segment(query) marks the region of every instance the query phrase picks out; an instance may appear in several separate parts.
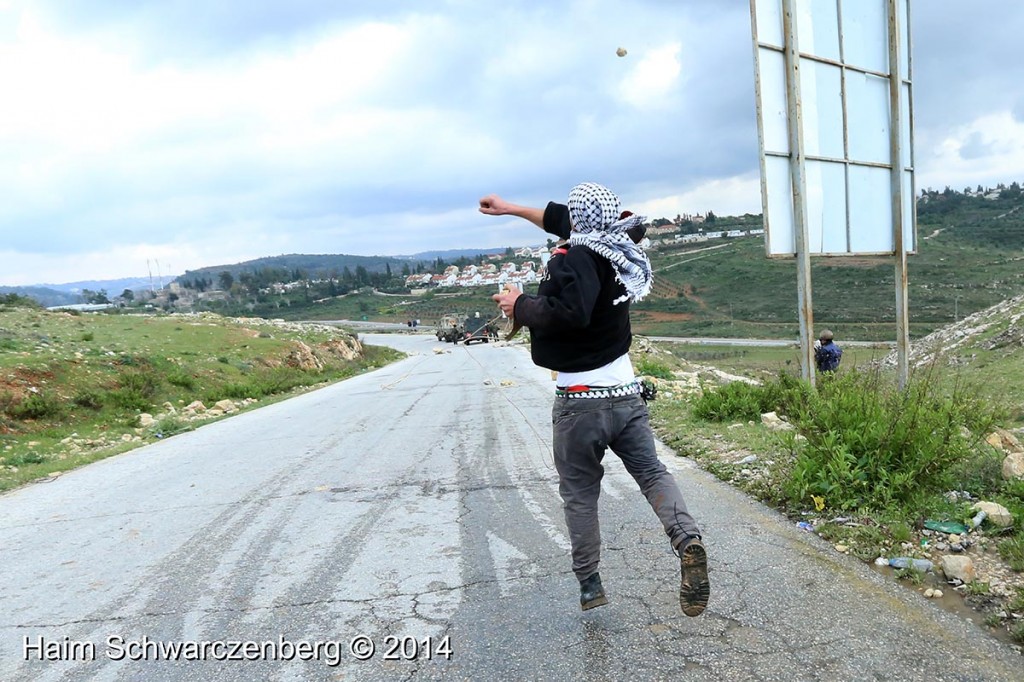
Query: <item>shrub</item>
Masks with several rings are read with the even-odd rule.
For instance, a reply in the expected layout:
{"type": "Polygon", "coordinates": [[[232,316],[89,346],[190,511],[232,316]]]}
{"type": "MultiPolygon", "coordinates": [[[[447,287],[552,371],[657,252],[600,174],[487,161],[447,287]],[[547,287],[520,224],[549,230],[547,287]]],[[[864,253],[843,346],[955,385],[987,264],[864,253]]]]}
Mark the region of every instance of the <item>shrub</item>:
{"type": "Polygon", "coordinates": [[[91,332],[86,332],[82,334],[81,339],[84,342],[90,342],[94,340],[94,333],[90,331],[91,332]]]}
{"type": "Polygon", "coordinates": [[[181,368],[175,367],[168,371],[165,375],[166,381],[170,384],[188,390],[194,390],[197,384],[196,379],[192,374],[181,368]]]}
{"type": "Polygon", "coordinates": [[[698,418],[708,421],[724,421],[733,419],[752,420],[759,419],[761,414],[774,409],[766,403],[764,391],[760,387],[742,382],[733,382],[712,390],[705,390],[694,406],[694,413],[698,418]]]}
{"type": "Polygon", "coordinates": [[[42,392],[31,394],[7,410],[10,415],[16,419],[34,419],[57,418],[64,413],[64,405],[56,396],[47,392],[42,392]]]}
{"type": "Polygon", "coordinates": [[[74,404],[84,408],[95,409],[101,408],[103,404],[103,394],[99,391],[89,388],[79,389],[73,398],[74,404]]]}
{"type": "Polygon", "coordinates": [[[110,391],[109,395],[112,403],[119,408],[127,410],[144,410],[150,407],[160,385],[160,379],[154,371],[147,369],[129,370],[122,372],[118,378],[118,387],[114,390],[110,391]]]}
{"type": "Polygon", "coordinates": [[[694,406],[694,412],[697,417],[708,421],[745,420],[759,420],[761,414],[772,411],[788,415],[799,411],[800,406],[811,391],[809,385],[792,375],[782,373],[760,385],[754,385],[740,381],[730,383],[712,390],[705,390],[694,406]]]}
{"type": "Polygon", "coordinates": [[[207,401],[216,401],[224,398],[239,399],[252,398],[256,399],[290,390],[298,386],[306,385],[316,380],[316,375],[291,367],[278,367],[265,369],[247,376],[245,380],[228,383],[206,395],[207,401]]]}
{"type": "Polygon", "coordinates": [[[159,438],[165,438],[191,429],[189,423],[174,416],[167,416],[151,427],[151,431],[159,438]]]}
{"type": "Polygon", "coordinates": [[[13,466],[23,466],[29,464],[37,464],[45,462],[46,458],[42,454],[35,452],[26,452],[8,456],[6,458],[6,464],[13,466]]]}
{"type": "Polygon", "coordinates": [[[894,505],[905,506],[924,495],[947,489],[958,463],[973,456],[977,439],[971,432],[984,433],[992,425],[994,410],[965,388],[958,385],[946,396],[929,377],[913,378],[905,389],[900,390],[883,379],[880,373],[851,371],[823,382],[818,392],[809,393],[795,418],[808,441],[796,459],[790,480],[783,486],[792,502],[804,505],[812,494],[824,497],[832,508],[848,510],[864,507],[883,509],[894,505]]]}
{"type": "Polygon", "coordinates": [[[637,364],[637,370],[638,374],[668,380],[672,380],[674,376],[673,370],[669,366],[650,358],[644,357],[637,364]]]}

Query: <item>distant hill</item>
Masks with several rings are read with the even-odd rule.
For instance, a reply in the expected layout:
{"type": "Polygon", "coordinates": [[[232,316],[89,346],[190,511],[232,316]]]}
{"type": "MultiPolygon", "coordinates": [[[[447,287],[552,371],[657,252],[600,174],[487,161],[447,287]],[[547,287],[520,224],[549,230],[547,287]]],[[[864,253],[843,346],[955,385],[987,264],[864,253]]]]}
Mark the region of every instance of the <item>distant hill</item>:
{"type": "Polygon", "coordinates": [[[399,270],[410,262],[406,259],[390,256],[360,256],[340,254],[288,254],[256,259],[233,264],[210,266],[194,270],[188,270],[175,280],[179,282],[188,282],[200,278],[216,281],[221,273],[227,271],[236,277],[245,272],[253,273],[262,270],[273,270],[302,271],[309,279],[341,273],[346,268],[353,272],[357,267],[363,267],[369,272],[383,272],[389,267],[393,270],[399,270]]]}
{"type": "Polygon", "coordinates": [[[61,291],[51,288],[39,286],[0,286],[0,294],[5,294],[12,293],[27,297],[34,300],[45,307],[74,304],[82,301],[81,297],[77,294],[61,291]]]}
{"type": "Polygon", "coordinates": [[[86,289],[93,291],[105,290],[110,297],[119,295],[126,289],[137,291],[153,288],[158,288],[174,279],[174,275],[165,275],[161,277],[137,277],[103,280],[95,280],[81,281],[59,284],[45,283],[38,286],[67,293],[77,294],[86,289]]]}
{"type": "Polygon", "coordinates": [[[403,266],[418,262],[430,263],[439,258],[448,261],[463,257],[471,258],[477,256],[496,253],[504,253],[508,247],[497,247],[492,249],[464,249],[429,251],[408,255],[382,256],[361,256],[341,254],[291,254],[260,258],[233,264],[211,266],[189,271],[175,279],[180,282],[186,282],[198,277],[215,280],[224,271],[230,272],[234,277],[243,272],[254,272],[266,269],[284,269],[290,271],[300,270],[312,278],[340,273],[346,268],[353,272],[359,266],[372,273],[384,272],[388,266],[394,271],[400,271],[403,266]]]}
{"type": "Polygon", "coordinates": [[[433,261],[440,258],[446,261],[450,261],[463,257],[471,258],[475,256],[497,254],[504,254],[508,247],[496,247],[492,248],[470,249],[460,249],[429,251],[419,253],[407,256],[401,255],[395,258],[418,261],[433,261]]]}

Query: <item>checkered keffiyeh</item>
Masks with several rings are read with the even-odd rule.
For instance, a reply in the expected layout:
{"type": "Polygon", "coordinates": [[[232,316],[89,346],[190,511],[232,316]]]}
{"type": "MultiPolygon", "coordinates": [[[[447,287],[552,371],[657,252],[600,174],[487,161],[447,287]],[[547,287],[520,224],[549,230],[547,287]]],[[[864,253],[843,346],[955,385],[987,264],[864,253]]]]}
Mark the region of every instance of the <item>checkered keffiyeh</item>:
{"type": "Polygon", "coordinates": [[[571,245],[585,245],[608,260],[616,271],[616,279],[626,288],[626,295],[616,299],[615,304],[629,300],[635,302],[639,301],[650,292],[653,278],[650,262],[643,250],[626,234],[626,230],[646,222],[646,216],[631,215],[620,220],[620,203],[618,197],[605,187],[594,183],[581,183],[569,191],[568,208],[573,230],[569,240],[571,245]]]}

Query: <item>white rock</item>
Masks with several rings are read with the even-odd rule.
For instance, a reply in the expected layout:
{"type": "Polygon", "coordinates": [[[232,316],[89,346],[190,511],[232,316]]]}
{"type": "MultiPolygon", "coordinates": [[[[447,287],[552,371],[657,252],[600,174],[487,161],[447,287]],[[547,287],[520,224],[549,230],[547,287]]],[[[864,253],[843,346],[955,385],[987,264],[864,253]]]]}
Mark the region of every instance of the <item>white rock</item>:
{"type": "Polygon", "coordinates": [[[1005,458],[1002,465],[1002,475],[1005,480],[1019,479],[1024,479],[1024,453],[1012,453],[1005,458]]]}
{"type": "Polygon", "coordinates": [[[771,430],[776,431],[793,430],[794,427],[780,418],[775,411],[761,414],[761,423],[771,430]]]}
{"type": "Polygon", "coordinates": [[[889,566],[889,561],[887,558],[879,556],[874,561],[875,566],[889,566]]]}
{"type": "Polygon", "coordinates": [[[141,413],[138,419],[139,425],[143,428],[147,428],[152,426],[157,423],[156,419],[149,413],[141,413]]]}
{"type": "Polygon", "coordinates": [[[973,582],[975,578],[975,570],[973,562],[969,557],[961,555],[943,555],[940,560],[940,565],[947,580],[958,580],[965,584],[973,582]]]}
{"type": "Polygon", "coordinates": [[[929,588],[925,590],[924,595],[926,598],[931,598],[934,596],[935,590],[931,588],[929,588]]]}
{"type": "Polygon", "coordinates": [[[207,409],[203,402],[197,400],[189,404],[183,409],[186,411],[196,413],[204,413],[207,409]]]}
{"type": "Polygon", "coordinates": [[[216,402],[213,409],[219,410],[224,413],[230,413],[234,412],[238,409],[236,405],[232,400],[228,399],[223,399],[223,400],[216,402]]]}
{"type": "Polygon", "coordinates": [[[1002,527],[1007,527],[1013,525],[1013,516],[1005,507],[993,502],[981,501],[974,504],[971,509],[974,511],[982,511],[986,512],[988,520],[995,525],[1002,527]]]}

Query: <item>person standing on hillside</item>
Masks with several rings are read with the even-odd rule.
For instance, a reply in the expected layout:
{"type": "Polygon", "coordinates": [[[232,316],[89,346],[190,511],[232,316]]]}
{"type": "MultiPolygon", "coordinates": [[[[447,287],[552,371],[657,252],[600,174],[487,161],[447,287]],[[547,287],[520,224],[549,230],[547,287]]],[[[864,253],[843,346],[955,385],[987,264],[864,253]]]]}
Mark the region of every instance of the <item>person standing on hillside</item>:
{"type": "Polygon", "coordinates": [[[580,601],[583,611],[608,603],[598,570],[601,547],[598,508],[604,453],[609,447],[622,461],[662,523],[681,565],[680,606],[686,616],[699,616],[706,608],[710,593],[706,553],[699,528],[687,508],[676,481],[657,457],[646,404],[628,356],[632,339],[629,316],[629,303],[642,299],[650,290],[653,276],[647,255],[636,245],[637,228],[645,222],[645,217],[619,213],[619,200],[609,189],[593,183],[583,183],[570,190],[567,205],[551,202],[543,209],[515,205],[494,194],[481,198],[479,210],[487,215],[516,215],[568,242],[563,252],[551,258],[536,295],[526,295],[514,288],[492,296],[504,313],[530,330],[532,361],[557,373],[552,417],[554,457],[571,545],[572,569],[580,583],[580,601]]]}
{"type": "Polygon", "coordinates": [[[837,370],[841,360],[842,350],[833,340],[833,332],[825,328],[821,333],[819,339],[814,345],[814,355],[817,368],[820,373],[831,373],[837,370]]]}

